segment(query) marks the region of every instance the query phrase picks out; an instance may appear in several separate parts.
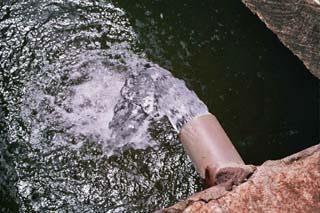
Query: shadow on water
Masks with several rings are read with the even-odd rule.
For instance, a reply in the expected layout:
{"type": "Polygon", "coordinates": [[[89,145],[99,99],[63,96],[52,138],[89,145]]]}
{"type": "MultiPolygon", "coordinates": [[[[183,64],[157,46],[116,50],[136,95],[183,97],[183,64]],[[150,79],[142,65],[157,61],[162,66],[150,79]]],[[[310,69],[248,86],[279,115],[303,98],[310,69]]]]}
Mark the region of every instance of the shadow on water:
{"type": "MultiPolygon", "coordinates": [[[[15,212],[19,209],[26,212],[52,211],[105,212],[146,212],[170,205],[202,189],[201,182],[191,163],[184,153],[175,133],[167,119],[152,123],[150,130],[152,138],[157,141],[159,147],[136,150],[129,148],[120,153],[109,158],[103,155],[101,144],[86,139],[80,149],[71,149],[65,145],[53,145],[52,142],[59,133],[57,129],[37,123],[39,128],[34,128],[21,115],[21,104],[26,92],[26,84],[34,79],[45,77],[53,81],[43,83],[58,87],[50,70],[43,68],[49,65],[63,65],[61,58],[69,57],[69,53],[79,54],[85,50],[107,50],[113,42],[132,42],[132,37],[137,37],[137,43],[133,44],[135,51],[146,53],[148,59],[171,71],[175,76],[186,81],[189,88],[195,91],[208,107],[210,111],[218,117],[237,148],[247,163],[258,164],[266,160],[283,157],[319,142],[319,81],[309,73],[300,61],[286,48],[277,39],[239,0],[228,1],[208,0],[201,1],[189,0],[132,0],[111,1],[122,10],[115,9],[104,3],[110,1],[70,1],[63,3],[56,1],[49,4],[42,1],[0,1],[0,92],[0,212],[15,212]]],[[[31,118],[43,119],[41,112],[36,109],[30,112],[31,118]]],[[[51,110],[48,105],[42,105],[47,111],[51,110]]],[[[57,93],[58,89],[47,92],[57,93]]]]}

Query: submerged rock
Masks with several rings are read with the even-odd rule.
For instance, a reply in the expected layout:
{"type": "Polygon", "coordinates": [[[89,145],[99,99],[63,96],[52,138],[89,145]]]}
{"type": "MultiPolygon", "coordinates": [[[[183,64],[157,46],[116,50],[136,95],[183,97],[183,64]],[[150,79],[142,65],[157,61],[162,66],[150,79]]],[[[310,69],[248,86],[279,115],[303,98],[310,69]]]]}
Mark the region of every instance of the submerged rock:
{"type": "Polygon", "coordinates": [[[298,153],[280,160],[272,161],[268,161],[257,167],[255,171],[249,179],[243,183],[237,186],[234,185],[231,191],[227,191],[223,185],[217,185],[196,194],[186,200],[166,209],[161,210],[161,212],[320,212],[320,145],[316,145],[298,153]]]}

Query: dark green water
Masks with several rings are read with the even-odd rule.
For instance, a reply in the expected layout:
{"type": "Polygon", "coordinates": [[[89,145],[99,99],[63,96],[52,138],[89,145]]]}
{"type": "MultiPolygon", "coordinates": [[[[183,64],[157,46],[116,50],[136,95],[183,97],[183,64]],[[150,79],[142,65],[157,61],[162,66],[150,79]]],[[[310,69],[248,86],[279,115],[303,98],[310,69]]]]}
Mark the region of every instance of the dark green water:
{"type": "Polygon", "coordinates": [[[201,2],[188,0],[166,1],[162,0],[110,1],[0,1],[0,104],[0,212],[46,212],[50,211],[73,212],[148,212],[174,203],[203,188],[191,163],[185,155],[176,135],[167,120],[153,124],[152,135],[158,143],[159,148],[135,149],[127,149],[119,154],[108,158],[104,156],[100,145],[89,140],[80,149],[72,149],[64,145],[54,147],[51,143],[56,133],[46,125],[40,132],[36,140],[31,132],[35,130],[21,114],[23,110],[27,84],[50,74],[50,69],[44,69],[49,65],[55,65],[71,52],[76,55],[89,50],[108,50],[113,43],[122,42],[132,43],[132,50],[139,53],[144,52],[149,60],[169,70],[177,77],[186,81],[189,88],[195,91],[208,107],[210,111],[218,117],[246,163],[257,164],[269,159],[276,159],[303,149],[319,142],[319,81],[309,73],[300,61],[253,15],[242,4],[239,0],[227,1],[206,0],[201,2]],[[113,22],[125,27],[114,33],[108,22],[113,22]],[[121,9],[124,13],[109,7],[108,2],[121,9]]]}
{"type": "Polygon", "coordinates": [[[226,2],[213,0],[199,1],[134,1],[121,1],[120,5],[128,11],[135,30],[138,32],[142,47],[147,51],[148,55],[154,61],[171,70],[176,76],[185,80],[188,84],[208,106],[209,110],[219,118],[234,143],[247,163],[257,164],[269,159],[276,159],[290,154],[310,146],[319,142],[319,81],[309,73],[302,63],[286,48],[280,43],[276,36],[243,5],[235,0],[226,2]]]}

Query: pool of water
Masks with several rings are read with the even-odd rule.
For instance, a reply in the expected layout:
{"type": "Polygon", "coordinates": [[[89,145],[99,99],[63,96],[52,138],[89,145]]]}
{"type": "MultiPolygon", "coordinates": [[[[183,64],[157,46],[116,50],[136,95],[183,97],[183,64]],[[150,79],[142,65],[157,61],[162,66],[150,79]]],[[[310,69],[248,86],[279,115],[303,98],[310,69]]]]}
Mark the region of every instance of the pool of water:
{"type": "Polygon", "coordinates": [[[319,81],[309,73],[300,61],[238,0],[229,1],[205,0],[200,2],[193,0],[176,1],[154,0],[83,1],[79,0],[54,1],[6,0],[0,2],[0,171],[0,212],[15,212],[19,210],[26,212],[68,211],[75,212],[148,212],[170,205],[202,189],[201,181],[183,150],[177,138],[179,108],[187,109],[194,115],[187,107],[196,101],[193,91],[219,119],[244,160],[251,164],[258,164],[269,159],[276,159],[303,149],[319,142],[319,81]],[[106,108],[109,103],[119,107],[114,112],[122,122],[112,122],[113,131],[100,124],[108,121],[110,113],[106,108]],[[130,111],[144,110],[142,118],[123,110],[117,103],[125,103],[130,111]],[[121,93],[125,100],[118,100],[117,95],[124,81],[129,82],[121,93]],[[155,112],[167,112],[169,108],[175,111],[171,116],[157,116],[155,112]],[[135,70],[155,69],[156,77],[146,72],[135,72],[135,70]],[[166,97],[166,87],[178,93],[166,97]],[[157,101],[150,100],[149,88],[153,89],[152,97],[158,97],[157,101]],[[130,97],[137,97],[145,103],[137,107],[136,99],[130,97]],[[122,127],[131,134],[123,135],[119,133],[122,127]],[[140,127],[138,131],[129,131],[132,125],[140,127]],[[183,82],[177,79],[183,79],[190,91],[185,88],[183,82]],[[147,120],[148,128],[141,128],[147,120]],[[110,68],[117,73],[109,73],[110,68]],[[109,135],[115,135],[111,141],[109,135]],[[148,136],[143,135],[148,130],[148,136]]]}

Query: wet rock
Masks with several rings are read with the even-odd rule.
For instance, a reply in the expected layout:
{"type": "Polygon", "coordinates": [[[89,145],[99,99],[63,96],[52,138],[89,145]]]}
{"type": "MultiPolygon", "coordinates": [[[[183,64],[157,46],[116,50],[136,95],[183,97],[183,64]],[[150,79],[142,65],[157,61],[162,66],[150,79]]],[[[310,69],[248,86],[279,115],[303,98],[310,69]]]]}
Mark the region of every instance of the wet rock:
{"type": "MultiPolygon", "coordinates": [[[[243,183],[239,183],[239,186],[233,185],[232,191],[227,191],[225,187],[218,185],[212,187],[191,197],[186,200],[166,209],[161,212],[320,212],[320,145],[316,145],[296,154],[277,161],[268,161],[257,167],[253,174],[243,183]]],[[[221,175],[230,172],[229,168],[221,171],[221,175]]],[[[232,174],[238,174],[238,169],[234,170],[232,174]]]]}
{"type": "Polygon", "coordinates": [[[246,6],[262,20],[266,25],[270,29],[275,33],[282,42],[285,45],[296,55],[300,58],[308,69],[316,76],[320,78],[320,0],[263,0],[265,1],[257,0],[242,0],[246,6]]]}

